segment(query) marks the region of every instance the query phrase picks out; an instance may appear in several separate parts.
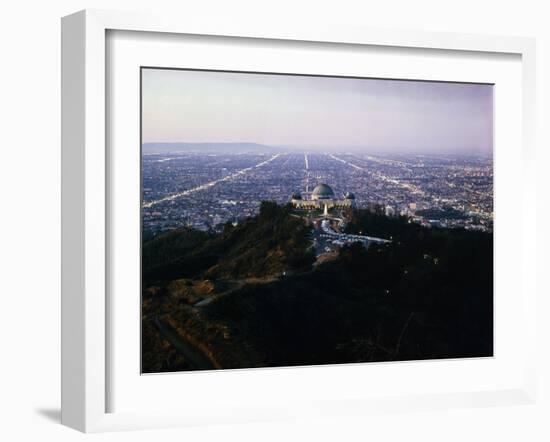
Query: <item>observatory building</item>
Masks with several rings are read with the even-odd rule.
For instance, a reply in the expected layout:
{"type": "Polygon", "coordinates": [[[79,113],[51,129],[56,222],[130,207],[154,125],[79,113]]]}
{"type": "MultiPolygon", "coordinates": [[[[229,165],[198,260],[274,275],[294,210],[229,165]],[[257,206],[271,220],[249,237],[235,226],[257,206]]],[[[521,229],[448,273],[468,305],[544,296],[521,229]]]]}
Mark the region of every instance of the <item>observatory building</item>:
{"type": "Polygon", "coordinates": [[[330,209],[334,208],[339,209],[351,207],[355,207],[355,198],[353,194],[348,192],[345,194],[343,198],[336,198],[333,190],[328,184],[321,183],[315,187],[313,191],[309,197],[304,197],[304,199],[300,193],[295,193],[292,197],[291,202],[295,208],[309,210],[324,210],[325,214],[330,209]]]}

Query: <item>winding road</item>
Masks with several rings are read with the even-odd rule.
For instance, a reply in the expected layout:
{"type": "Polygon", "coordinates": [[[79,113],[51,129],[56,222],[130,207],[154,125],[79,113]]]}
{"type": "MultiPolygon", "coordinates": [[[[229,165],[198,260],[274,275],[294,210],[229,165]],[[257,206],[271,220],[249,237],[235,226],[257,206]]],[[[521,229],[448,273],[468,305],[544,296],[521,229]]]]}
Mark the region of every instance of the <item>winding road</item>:
{"type": "Polygon", "coordinates": [[[217,368],[214,365],[206,355],[189,342],[180,336],[174,328],[160,319],[158,315],[155,315],[154,320],[155,325],[163,337],[169,341],[174,347],[185,359],[192,370],[209,370],[217,368]]]}

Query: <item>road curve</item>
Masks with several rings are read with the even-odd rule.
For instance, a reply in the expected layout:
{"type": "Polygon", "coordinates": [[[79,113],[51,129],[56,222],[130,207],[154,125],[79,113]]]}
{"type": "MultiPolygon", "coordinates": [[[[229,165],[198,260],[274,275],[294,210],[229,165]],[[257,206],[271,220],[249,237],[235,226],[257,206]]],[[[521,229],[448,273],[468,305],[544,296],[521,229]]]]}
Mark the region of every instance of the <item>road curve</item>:
{"type": "Polygon", "coordinates": [[[158,315],[155,315],[154,320],[155,325],[164,338],[168,340],[174,347],[186,360],[193,370],[210,370],[216,368],[212,362],[198,349],[179,335],[174,328],[160,319],[158,315]]]}

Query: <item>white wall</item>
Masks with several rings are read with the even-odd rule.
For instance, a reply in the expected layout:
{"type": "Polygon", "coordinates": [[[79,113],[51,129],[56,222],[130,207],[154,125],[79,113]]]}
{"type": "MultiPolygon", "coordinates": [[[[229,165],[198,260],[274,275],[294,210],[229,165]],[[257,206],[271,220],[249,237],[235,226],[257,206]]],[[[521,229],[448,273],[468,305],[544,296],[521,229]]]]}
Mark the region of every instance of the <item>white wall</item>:
{"type": "MultiPolygon", "coordinates": [[[[11,0],[0,8],[0,21],[2,68],[0,72],[0,185],[2,208],[0,219],[1,330],[0,399],[0,437],[4,440],[80,440],[85,436],[58,425],[59,403],[60,241],[60,17],[85,7],[137,10],[169,10],[179,14],[211,15],[213,19],[295,21],[306,26],[310,21],[358,24],[366,26],[534,36],[538,38],[539,182],[542,187],[548,160],[549,136],[545,126],[549,123],[550,34],[549,17],[544,1],[525,0],[512,2],[485,0],[438,1],[434,0],[357,1],[237,0],[206,0],[201,2],[157,0],[61,0],[53,1],[11,0]]],[[[550,415],[548,375],[550,371],[548,341],[541,338],[541,371],[546,371],[546,379],[541,380],[541,400],[538,406],[367,417],[362,421],[348,420],[241,426],[219,428],[97,435],[97,440],[148,440],[152,438],[198,440],[332,440],[367,439],[378,440],[550,440],[547,419],[550,415]]],[[[539,265],[549,242],[540,234],[539,265]]],[[[540,320],[540,332],[550,338],[548,324],[540,320]]],[[[540,198],[540,215],[548,218],[548,209],[540,198]]],[[[549,301],[541,299],[541,311],[548,312],[549,301]]],[[[548,294],[548,282],[541,278],[548,294]]]]}

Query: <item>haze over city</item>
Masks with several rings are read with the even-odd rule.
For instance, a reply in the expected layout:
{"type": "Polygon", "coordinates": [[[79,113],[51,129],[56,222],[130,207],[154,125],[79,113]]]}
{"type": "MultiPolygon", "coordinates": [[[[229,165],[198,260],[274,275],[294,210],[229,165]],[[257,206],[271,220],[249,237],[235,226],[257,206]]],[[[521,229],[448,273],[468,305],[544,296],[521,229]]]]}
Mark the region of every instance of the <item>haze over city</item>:
{"type": "Polygon", "coordinates": [[[143,104],[142,143],[193,143],[250,142],[276,146],[295,147],[335,152],[354,150],[409,154],[444,154],[491,155],[493,140],[493,85],[415,81],[345,78],[154,69],[142,69],[142,96],[143,104]]]}

